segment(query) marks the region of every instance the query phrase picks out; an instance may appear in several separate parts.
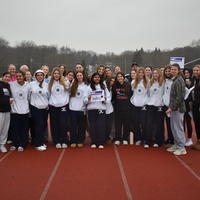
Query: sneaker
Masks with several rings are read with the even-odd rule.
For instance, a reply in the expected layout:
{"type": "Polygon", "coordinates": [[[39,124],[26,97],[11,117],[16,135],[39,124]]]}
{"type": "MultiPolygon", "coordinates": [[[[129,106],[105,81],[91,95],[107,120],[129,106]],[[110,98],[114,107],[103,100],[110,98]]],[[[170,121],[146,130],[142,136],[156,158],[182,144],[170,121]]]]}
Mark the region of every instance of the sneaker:
{"type": "Polygon", "coordinates": [[[65,143],[63,143],[62,146],[62,148],[67,148],[69,146],[65,143]]]}
{"type": "Polygon", "coordinates": [[[117,140],[113,143],[116,145],[120,145],[120,141],[117,140]]]}
{"type": "Polygon", "coordinates": [[[82,145],[81,143],[76,145],[80,148],[84,147],[83,146],[83,144],[82,145]]]}
{"type": "Polygon", "coordinates": [[[99,145],[98,148],[100,149],[104,149],[104,146],[103,145],[99,145]]]}
{"type": "Polygon", "coordinates": [[[43,144],[43,147],[47,148],[47,145],[45,144],[43,144]]]}
{"type": "Polygon", "coordinates": [[[91,148],[96,148],[96,146],[97,145],[93,144],[92,143],[91,148]]]}
{"type": "Polygon", "coordinates": [[[9,150],[11,151],[15,151],[16,149],[16,147],[15,146],[11,146],[9,150]]]}
{"type": "Polygon", "coordinates": [[[123,140],[123,145],[128,145],[128,142],[125,140],[123,140]]]}
{"type": "Polygon", "coordinates": [[[166,149],[166,151],[170,152],[174,152],[178,149],[176,145],[172,145],[172,146],[166,149]]]}
{"type": "Polygon", "coordinates": [[[141,145],[141,140],[137,140],[139,141],[136,141],[135,145],[137,146],[141,145]]]}
{"type": "Polygon", "coordinates": [[[153,145],[154,148],[158,148],[160,146],[157,144],[153,144],[153,145]]]}
{"type": "Polygon", "coordinates": [[[5,153],[7,152],[7,150],[5,146],[4,145],[0,145],[0,152],[5,153]]]}
{"type": "Polygon", "coordinates": [[[187,152],[185,148],[177,148],[176,151],[173,152],[174,155],[183,155],[187,154],[187,152]]]}
{"type": "Polygon", "coordinates": [[[57,150],[58,149],[62,148],[61,144],[59,143],[57,143],[56,146],[57,150]]]}
{"type": "Polygon", "coordinates": [[[77,146],[76,143],[72,143],[70,146],[70,147],[75,148],[77,146]]]}
{"type": "Polygon", "coordinates": [[[185,144],[185,146],[188,146],[186,147],[193,145],[193,142],[191,138],[190,139],[189,138],[185,144]]]}
{"type": "Polygon", "coordinates": [[[35,147],[36,150],[41,151],[45,151],[47,149],[43,146],[38,146],[40,147],[35,147]]]}
{"type": "Polygon", "coordinates": [[[146,144],[145,143],[144,148],[149,148],[149,146],[150,145],[146,144]]]}
{"type": "Polygon", "coordinates": [[[7,140],[6,144],[7,143],[8,144],[12,144],[12,141],[11,140],[7,140]]]}
{"type": "Polygon", "coordinates": [[[17,152],[23,152],[24,150],[24,148],[20,146],[19,146],[17,150],[19,151],[17,152]]]}

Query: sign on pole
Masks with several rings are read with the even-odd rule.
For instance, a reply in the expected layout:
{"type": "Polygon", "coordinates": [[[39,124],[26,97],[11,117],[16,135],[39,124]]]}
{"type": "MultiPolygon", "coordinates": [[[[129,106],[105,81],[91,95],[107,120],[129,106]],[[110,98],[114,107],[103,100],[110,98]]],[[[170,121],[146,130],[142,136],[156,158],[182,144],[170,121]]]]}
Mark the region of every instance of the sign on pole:
{"type": "Polygon", "coordinates": [[[184,68],[185,60],[185,58],[183,57],[170,57],[170,64],[174,64],[175,63],[179,64],[180,68],[184,68]]]}

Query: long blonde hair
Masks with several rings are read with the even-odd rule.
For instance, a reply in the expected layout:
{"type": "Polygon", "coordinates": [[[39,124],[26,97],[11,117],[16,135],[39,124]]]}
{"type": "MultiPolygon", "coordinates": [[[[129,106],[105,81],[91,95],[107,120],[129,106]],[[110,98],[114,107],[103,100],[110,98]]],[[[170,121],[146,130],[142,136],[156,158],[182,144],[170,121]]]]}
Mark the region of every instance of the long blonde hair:
{"type": "Polygon", "coordinates": [[[158,82],[160,87],[163,83],[163,76],[160,70],[158,69],[153,69],[152,74],[152,78],[150,80],[150,86],[152,86],[155,81],[153,77],[153,73],[156,72],[159,74],[158,82]]]}
{"type": "Polygon", "coordinates": [[[58,67],[54,67],[56,68],[53,68],[51,75],[51,79],[50,79],[48,87],[50,92],[51,92],[52,87],[54,82],[54,75],[55,71],[58,71],[60,75],[59,82],[64,88],[65,91],[68,89],[65,83],[64,78],[61,74],[60,69],[58,67]]]}
{"type": "Polygon", "coordinates": [[[145,88],[147,88],[148,82],[148,81],[145,75],[145,69],[142,67],[140,67],[137,71],[134,83],[133,82],[133,87],[136,88],[137,88],[140,80],[139,79],[139,72],[142,71],[144,75],[143,80],[143,84],[145,88]]]}

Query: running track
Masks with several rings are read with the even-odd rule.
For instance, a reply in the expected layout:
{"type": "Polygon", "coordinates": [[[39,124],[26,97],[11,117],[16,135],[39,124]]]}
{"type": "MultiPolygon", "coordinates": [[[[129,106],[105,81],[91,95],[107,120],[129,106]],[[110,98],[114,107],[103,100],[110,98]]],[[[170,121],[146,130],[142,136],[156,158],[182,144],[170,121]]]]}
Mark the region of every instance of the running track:
{"type": "Polygon", "coordinates": [[[176,200],[199,199],[200,195],[200,152],[189,149],[187,155],[177,157],[165,151],[164,147],[156,149],[145,149],[141,146],[121,146],[117,147],[113,145],[106,146],[104,150],[95,149],[91,149],[87,146],[83,148],[56,149],[49,143],[47,152],[39,152],[33,149],[33,147],[29,147],[23,152],[10,152],[6,154],[0,153],[0,187],[1,195],[0,199],[5,200],[58,200],[62,199],[77,200],[81,199],[92,200],[132,200],[155,200],[159,199],[164,200],[176,200]]]}

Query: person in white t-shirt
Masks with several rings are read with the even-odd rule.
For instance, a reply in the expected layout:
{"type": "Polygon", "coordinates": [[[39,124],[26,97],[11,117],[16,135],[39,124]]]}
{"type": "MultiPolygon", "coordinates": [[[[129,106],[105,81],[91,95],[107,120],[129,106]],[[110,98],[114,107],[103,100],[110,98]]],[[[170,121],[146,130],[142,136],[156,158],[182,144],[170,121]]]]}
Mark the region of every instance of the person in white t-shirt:
{"type": "Polygon", "coordinates": [[[69,86],[70,84],[68,80],[64,80],[64,78],[61,73],[59,67],[58,69],[57,67],[53,69],[50,81],[48,87],[50,96],[49,99],[50,122],[52,139],[53,139],[53,142],[56,146],[56,148],[67,148],[69,143],[69,139],[67,133],[67,123],[69,115],[69,86]]]}
{"type": "Polygon", "coordinates": [[[28,142],[28,127],[29,107],[29,103],[28,99],[29,97],[30,87],[29,83],[25,82],[25,76],[23,72],[18,72],[17,71],[16,76],[17,81],[13,82],[10,82],[10,84],[12,95],[14,99],[13,103],[11,105],[11,117],[10,128],[13,142],[13,146],[10,147],[10,150],[14,150],[16,149],[19,151],[24,151],[24,149],[28,142]]]}

